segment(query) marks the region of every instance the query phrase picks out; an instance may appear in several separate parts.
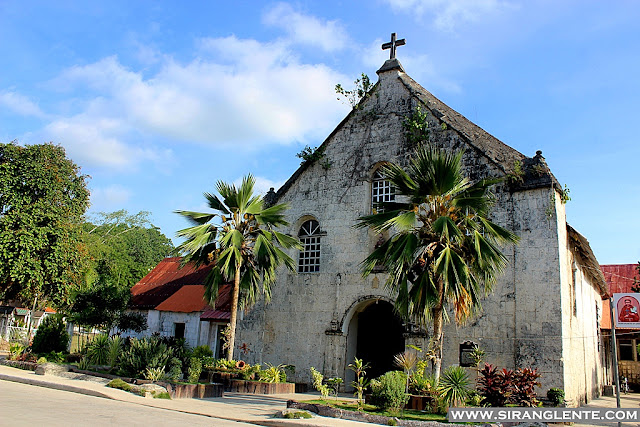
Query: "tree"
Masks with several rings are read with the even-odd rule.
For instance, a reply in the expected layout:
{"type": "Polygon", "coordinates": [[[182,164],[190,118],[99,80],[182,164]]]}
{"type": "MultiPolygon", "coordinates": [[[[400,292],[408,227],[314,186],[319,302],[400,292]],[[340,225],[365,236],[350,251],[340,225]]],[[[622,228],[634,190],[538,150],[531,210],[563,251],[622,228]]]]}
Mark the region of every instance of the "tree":
{"type": "Polygon", "coordinates": [[[23,301],[30,301],[37,297],[49,299],[55,307],[67,301],[71,289],[80,284],[83,265],[83,255],[80,243],[80,230],[81,218],[88,206],[89,193],[86,187],[87,175],[81,175],[78,166],[66,157],[64,148],[50,143],[27,146],[20,146],[15,142],[0,145],[0,300],[17,298],[23,301]]]}
{"type": "Polygon", "coordinates": [[[107,333],[116,326],[121,330],[133,330],[140,332],[147,328],[146,318],[137,313],[126,312],[131,295],[129,287],[120,287],[113,284],[99,284],[77,293],[68,311],[70,320],[74,323],[87,327],[102,329],[107,333]]]}
{"type": "Polygon", "coordinates": [[[194,226],[178,231],[177,236],[187,239],[176,248],[179,253],[184,254],[184,263],[192,262],[197,266],[214,262],[215,264],[208,276],[205,285],[205,298],[212,306],[218,296],[219,287],[224,283],[233,282],[233,287],[227,360],[232,360],[235,343],[235,336],[238,305],[246,307],[255,304],[260,293],[264,293],[265,300],[269,302],[271,295],[271,285],[275,282],[277,268],[284,264],[291,272],[295,271],[295,264],[292,258],[279,248],[302,248],[296,239],[274,230],[276,226],[287,225],[283,213],[289,207],[284,203],[265,208],[262,197],[254,195],[255,179],[249,174],[243,180],[239,188],[221,181],[217,181],[217,190],[222,200],[215,195],[204,193],[209,206],[215,213],[204,213],[179,210],[175,211],[189,220],[194,226]]]}
{"type": "Polygon", "coordinates": [[[150,212],[142,211],[131,216],[125,209],[109,213],[100,212],[91,222],[83,224],[83,240],[86,246],[90,259],[85,275],[85,282],[90,286],[96,283],[109,283],[129,289],[143,277],[174,249],[172,242],[149,221],[150,212]]]}
{"type": "Polygon", "coordinates": [[[462,154],[441,151],[423,146],[416,151],[406,170],[395,164],[386,165],[382,171],[395,188],[397,202],[383,203],[381,212],[359,218],[358,227],[370,227],[379,234],[392,230],[396,233],[371,253],[362,264],[364,277],[370,274],[376,266],[383,266],[389,274],[386,284],[396,297],[395,308],[404,318],[413,320],[426,327],[431,321],[434,327],[430,345],[434,352],[433,371],[436,377],[440,376],[442,354],[443,322],[447,319],[446,310],[447,303],[453,307],[456,322],[461,323],[480,308],[480,298],[489,292],[496,279],[506,266],[507,261],[499,245],[508,242],[515,243],[518,239],[516,235],[492,222],[487,217],[491,203],[489,188],[496,181],[482,180],[472,184],[463,174],[461,166],[462,154]]]}

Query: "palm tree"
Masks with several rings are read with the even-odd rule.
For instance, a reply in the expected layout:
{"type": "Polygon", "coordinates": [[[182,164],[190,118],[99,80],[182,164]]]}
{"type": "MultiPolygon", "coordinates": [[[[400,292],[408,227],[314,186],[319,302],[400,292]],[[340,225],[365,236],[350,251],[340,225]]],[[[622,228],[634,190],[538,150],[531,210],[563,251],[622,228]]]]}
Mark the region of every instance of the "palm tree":
{"type": "Polygon", "coordinates": [[[446,308],[448,304],[453,305],[456,323],[462,323],[480,308],[480,298],[490,292],[497,277],[506,267],[507,261],[499,245],[507,242],[514,243],[519,239],[516,235],[490,221],[487,216],[492,200],[489,188],[497,180],[482,180],[472,184],[462,173],[462,152],[452,153],[422,146],[416,151],[405,171],[396,164],[387,164],[382,171],[395,188],[396,202],[383,203],[379,213],[359,218],[358,228],[370,227],[378,233],[392,231],[392,237],[372,252],[362,264],[363,276],[367,276],[378,266],[383,266],[388,273],[386,285],[396,297],[395,308],[403,318],[415,321],[425,327],[433,322],[433,333],[430,344],[435,356],[432,362],[433,373],[438,378],[441,370],[443,323],[448,319],[446,308]]]}
{"type": "Polygon", "coordinates": [[[194,226],[178,231],[177,236],[187,239],[175,249],[184,256],[183,263],[192,262],[197,266],[214,262],[215,264],[205,281],[205,298],[212,306],[218,296],[219,287],[224,283],[233,282],[230,328],[227,341],[228,350],[227,359],[232,361],[234,348],[238,306],[248,307],[254,304],[261,292],[269,302],[271,295],[271,285],[275,282],[277,268],[284,264],[290,271],[295,271],[295,262],[280,248],[301,248],[298,240],[275,230],[276,226],[287,225],[283,213],[289,207],[284,203],[265,208],[262,197],[254,195],[255,179],[249,174],[243,180],[239,188],[221,181],[217,181],[217,191],[221,198],[209,193],[203,193],[210,207],[215,213],[203,213],[179,210],[175,212],[187,218],[194,226]]]}

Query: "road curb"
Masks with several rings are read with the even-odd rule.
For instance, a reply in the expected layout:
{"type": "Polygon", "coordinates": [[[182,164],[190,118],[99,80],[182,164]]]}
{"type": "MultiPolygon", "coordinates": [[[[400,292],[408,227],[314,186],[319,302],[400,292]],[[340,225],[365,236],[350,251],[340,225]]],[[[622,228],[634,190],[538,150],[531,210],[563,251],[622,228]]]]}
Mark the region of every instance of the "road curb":
{"type": "Polygon", "coordinates": [[[16,382],[25,384],[71,392],[81,394],[114,400],[111,396],[94,390],[87,389],[85,388],[39,380],[31,378],[26,378],[2,374],[0,374],[0,380],[16,382]]]}

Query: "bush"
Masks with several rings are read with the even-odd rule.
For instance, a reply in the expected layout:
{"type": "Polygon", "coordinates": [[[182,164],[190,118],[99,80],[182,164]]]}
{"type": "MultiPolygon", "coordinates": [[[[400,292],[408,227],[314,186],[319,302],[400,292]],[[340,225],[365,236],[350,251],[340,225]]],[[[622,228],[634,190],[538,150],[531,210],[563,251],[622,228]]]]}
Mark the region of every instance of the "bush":
{"type": "Polygon", "coordinates": [[[522,369],[518,369],[514,372],[512,385],[513,389],[510,402],[516,405],[526,407],[536,407],[540,404],[536,398],[535,387],[541,385],[537,380],[541,376],[537,371],[537,369],[523,368],[522,369]]]}
{"type": "Polygon", "coordinates": [[[181,379],[182,375],[182,361],[174,356],[169,363],[170,368],[166,375],[167,380],[175,382],[181,379]]]}
{"type": "Polygon", "coordinates": [[[470,382],[469,377],[465,369],[459,366],[449,366],[441,375],[437,389],[442,399],[444,404],[450,407],[463,403],[468,396],[470,391],[470,382]]]}
{"type": "Polygon", "coordinates": [[[131,391],[132,388],[131,385],[125,382],[121,379],[117,378],[118,379],[114,379],[107,384],[108,387],[114,388],[126,391],[131,391]]]}
{"type": "Polygon", "coordinates": [[[190,361],[190,365],[188,369],[188,382],[192,383],[196,383],[199,381],[202,370],[202,363],[200,359],[193,356],[190,361]]]}
{"type": "Polygon", "coordinates": [[[192,352],[192,357],[194,357],[202,360],[202,359],[206,358],[213,357],[213,351],[206,345],[202,345],[194,348],[192,352]]]}
{"type": "Polygon", "coordinates": [[[124,344],[124,340],[118,335],[113,335],[110,339],[108,347],[107,364],[112,367],[116,366],[121,355],[124,344]]]}
{"type": "Polygon", "coordinates": [[[131,339],[128,348],[122,352],[119,365],[121,371],[124,375],[139,378],[143,377],[147,369],[160,368],[166,369],[168,363],[174,355],[174,350],[168,346],[158,338],[153,336],[149,338],[135,339],[131,339]]]}
{"type": "Polygon", "coordinates": [[[305,411],[297,411],[295,412],[289,412],[284,414],[283,418],[288,419],[308,419],[312,418],[311,414],[305,411]]]}
{"type": "Polygon", "coordinates": [[[66,331],[66,326],[61,316],[56,314],[57,315],[52,315],[46,316],[38,328],[32,344],[32,352],[37,353],[66,352],[69,340],[68,334],[66,331]]]}
{"type": "Polygon", "coordinates": [[[541,385],[537,380],[540,376],[536,369],[525,368],[514,371],[507,369],[503,369],[499,371],[491,365],[486,364],[484,368],[479,371],[480,376],[478,380],[479,384],[479,391],[483,398],[481,403],[487,406],[500,407],[504,407],[507,403],[519,406],[534,407],[539,405],[536,399],[535,387],[541,385]]]}
{"type": "Polygon", "coordinates": [[[552,388],[547,391],[547,397],[551,403],[555,406],[560,406],[564,404],[565,398],[565,393],[563,389],[559,388],[552,388]]]}
{"type": "Polygon", "coordinates": [[[406,374],[399,371],[391,371],[371,381],[370,385],[372,392],[371,403],[377,407],[383,410],[389,409],[394,410],[398,410],[404,407],[410,396],[405,392],[406,380],[406,374]]]}
{"type": "Polygon", "coordinates": [[[330,390],[331,390],[329,386],[323,383],[324,377],[322,374],[313,367],[310,368],[314,388],[320,392],[323,400],[326,400],[329,394],[330,390]]]}
{"type": "Polygon", "coordinates": [[[62,364],[66,361],[66,354],[62,352],[49,352],[51,353],[44,354],[42,358],[46,358],[46,362],[62,364]]]}
{"type": "Polygon", "coordinates": [[[9,349],[10,356],[9,359],[12,360],[17,360],[25,351],[25,347],[23,344],[19,343],[11,343],[9,349]]]}
{"type": "Polygon", "coordinates": [[[87,346],[86,356],[90,365],[105,365],[108,363],[109,355],[110,340],[108,335],[104,334],[101,334],[96,336],[91,340],[87,346]]]}
{"type": "Polygon", "coordinates": [[[286,382],[287,377],[285,371],[285,365],[281,364],[276,366],[267,363],[268,367],[267,369],[263,370],[258,373],[260,381],[272,383],[282,383],[286,382]]]}

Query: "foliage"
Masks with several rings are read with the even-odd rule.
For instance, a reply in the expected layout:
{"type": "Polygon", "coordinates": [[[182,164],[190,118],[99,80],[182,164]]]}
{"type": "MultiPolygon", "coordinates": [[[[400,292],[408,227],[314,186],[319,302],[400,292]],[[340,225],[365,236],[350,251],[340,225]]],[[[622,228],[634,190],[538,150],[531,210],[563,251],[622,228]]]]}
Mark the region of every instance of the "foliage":
{"type": "Polygon", "coordinates": [[[343,382],[343,379],[339,377],[333,377],[326,380],[326,383],[330,388],[333,392],[335,398],[337,399],[339,390],[340,387],[343,382]]]}
{"type": "Polygon", "coordinates": [[[0,144],[0,300],[15,299],[32,301],[36,296],[58,307],[65,303],[72,290],[79,286],[85,257],[80,245],[80,221],[88,205],[89,192],[86,187],[87,176],[81,175],[79,167],[66,157],[64,148],[50,143],[20,147],[15,141],[7,144],[0,144]]]}
{"type": "Polygon", "coordinates": [[[233,286],[227,360],[233,359],[238,305],[248,307],[254,305],[260,294],[264,294],[265,300],[269,302],[271,295],[271,286],[275,281],[277,267],[284,265],[293,272],[296,266],[295,261],[280,248],[301,248],[299,240],[277,231],[275,227],[287,225],[284,216],[287,204],[280,204],[264,208],[263,197],[254,195],[255,177],[247,175],[239,187],[218,180],[217,187],[220,197],[207,193],[203,194],[214,213],[202,213],[187,211],[175,211],[189,220],[195,225],[177,232],[178,236],[184,238],[185,242],[178,246],[177,250],[184,255],[184,262],[194,262],[196,266],[216,262],[205,281],[205,298],[211,305],[215,304],[220,286],[231,281],[233,286]]]}
{"type": "Polygon", "coordinates": [[[319,162],[322,167],[326,170],[330,169],[332,164],[326,157],[324,152],[326,147],[322,146],[311,148],[310,146],[306,145],[303,150],[296,154],[296,157],[301,158],[302,160],[301,164],[319,162]]]}
{"type": "Polygon", "coordinates": [[[354,387],[355,391],[354,395],[357,397],[358,409],[361,410],[362,408],[364,391],[369,385],[370,380],[366,378],[366,370],[370,367],[369,363],[364,363],[363,360],[356,357],[353,363],[349,364],[348,368],[354,372],[356,377],[355,381],[352,381],[352,386],[354,387]]]}
{"type": "Polygon", "coordinates": [[[66,325],[60,314],[46,316],[38,328],[31,347],[34,353],[66,352],[69,341],[69,336],[66,330],[66,325]]]}
{"type": "Polygon", "coordinates": [[[471,382],[465,369],[459,366],[451,366],[443,371],[438,384],[437,389],[444,403],[450,407],[459,405],[465,402],[466,399],[469,395],[471,382]]]}
{"type": "Polygon", "coordinates": [[[101,334],[94,337],[88,345],[86,355],[91,365],[104,365],[108,364],[109,360],[110,350],[110,337],[106,334],[101,334]]]}
{"type": "Polygon", "coordinates": [[[513,171],[507,174],[507,181],[511,184],[520,184],[524,182],[524,178],[525,172],[524,173],[522,162],[519,160],[515,160],[513,166],[513,171]]]}
{"type": "Polygon", "coordinates": [[[202,360],[204,358],[213,356],[213,352],[210,348],[209,346],[205,345],[195,347],[192,351],[192,357],[197,358],[202,360]]]}
{"type": "Polygon", "coordinates": [[[152,368],[147,368],[144,374],[144,378],[151,381],[158,381],[164,378],[165,376],[165,368],[163,367],[156,367],[152,368]]]}
{"type": "Polygon", "coordinates": [[[514,371],[507,369],[499,370],[490,364],[486,364],[483,369],[479,370],[480,376],[478,380],[479,386],[479,391],[483,398],[481,403],[486,406],[503,407],[508,403],[520,406],[526,406],[533,407],[538,406],[538,401],[536,400],[535,387],[541,385],[537,380],[541,376],[536,369],[525,368],[514,371]]]}
{"type": "Polygon", "coordinates": [[[73,299],[73,303],[69,309],[70,314],[69,317],[72,322],[80,325],[102,329],[104,331],[109,331],[116,323],[118,319],[126,308],[130,298],[130,291],[126,288],[121,288],[114,285],[106,284],[99,284],[88,289],[78,292],[73,299]]]}
{"type": "Polygon", "coordinates": [[[188,373],[188,381],[191,383],[196,383],[199,381],[202,370],[202,363],[201,359],[196,357],[192,357],[189,364],[188,373]]]}
{"type": "Polygon", "coordinates": [[[46,357],[42,356],[37,359],[37,363],[40,364],[48,363],[48,361],[46,357]]]}
{"type": "MultiPolygon", "coordinates": [[[[352,108],[357,109],[360,102],[370,96],[370,92],[374,85],[371,82],[369,77],[363,72],[360,77],[354,81],[355,88],[351,90],[345,90],[340,83],[335,85],[335,92],[345,98],[345,99],[352,108]]],[[[339,96],[337,99],[342,100],[339,96]]]]}
{"type": "Polygon", "coordinates": [[[309,412],[305,411],[297,411],[293,412],[288,412],[283,415],[283,418],[288,419],[308,419],[312,418],[312,416],[309,412]]]}
{"type": "Polygon", "coordinates": [[[119,378],[117,378],[112,380],[106,385],[109,387],[118,389],[130,392],[132,388],[131,385],[119,378]]]}
{"type": "Polygon", "coordinates": [[[144,211],[131,215],[125,209],[108,213],[102,212],[97,214],[91,221],[83,223],[83,241],[87,249],[90,260],[85,273],[85,280],[88,286],[92,286],[98,283],[105,283],[129,289],[144,276],[153,267],[173,250],[173,245],[170,239],[160,232],[149,220],[150,213],[144,211]]]}
{"type": "Polygon", "coordinates": [[[427,361],[423,360],[419,360],[416,365],[416,369],[414,371],[409,377],[409,391],[411,394],[427,396],[436,394],[435,393],[438,382],[434,376],[426,374],[427,361]]]}
{"type": "Polygon", "coordinates": [[[478,367],[482,361],[483,361],[486,354],[486,352],[485,351],[481,349],[476,345],[470,355],[474,363],[474,366],[478,367]]]}
{"type": "Polygon", "coordinates": [[[156,399],[171,399],[170,394],[167,392],[158,392],[152,391],[151,393],[153,398],[156,399]]]}
{"type": "Polygon", "coordinates": [[[563,405],[565,401],[565,393],[563,389],[559,388],[550,388],[547,392],[547,397],[552,404],[557,407],[563,405]]]}
{"type": "Polygon", "coordinates": [[[143,377],[147,369],[152,368],[162,368],[166,369],[168,363],[172,358],[174,354],[174,349],[163,342],[157,337],[152,337],[148,338],[136,339],[131,339],[128,347],[121,354],[119,366],[121,372],[126,376],[134,377],[138,378],[143,377]]]}
{"type": "Polygon", "coordinates": [[[77,365],[78,369],[83,370],[88,370],[91,366],[91,365],[88,358],[85,356],[83,356],[80,360],[77,365]]]}
{"type": "Polygon", "coordinates": [[[108,347],[107,358],[107,365],[114,367],[117,363],[120,356],[122,352],[124,344],[124,340],[118,335],[113,335],[110,339],[108,347]]]}
{"type": "Polygon", "coordinates": [[[14,342],[9,344],[9,359],[12,360],[16,360],[25,352],[26,348],[22,343],[14,342]]]}
{"type": "Polygon", "coordinates": [[[406,117],[403,123],[403,127],[405,132],[405,137],[410,147],[416,147],[427,142],[429,137],[429,129],[428,116],[426,111],[424,111],[418,106],[410,115],[406,117]]]}
{"type": "Polygon", "coordinates": [[[313,367],[311,367],[310,370],[312,377],[312,382],[315,389],[320,392],[323,400],[326,400],[331,390],[329,386],[323,383],[324,379],[323,375],[313,367]]]}
{"type": "Polygon", "coordinates": [[[514,371],[512,384],[513,390],[511,394],[511,403],[518,406],[531,407],[537,407],[539,403],[536,397],[535,387],[541,385],[538,381],[541,375],[537,371],[537,369],[523,368],[514,371]]]}
{"type": "Polygon", "coordinates": [[[267,363],[267,369],[259,371],[258,373],[260,381],[272,383],[283,383],[287,381],[287,376],[285,372],[285,367],[288,365],[281,364],[276,366],[271,364],[267,363]]]}
{"type": "Polygon", "coordinates": [[[370,385],[372,393],[371,400],[372,404],[381,409],[393,409],[398,410],[404,407],[410,397],[405,391],[406,377],[405,373],[398,371],[390,371],[371,381],[370,385]]]}
{"type": "MultiPolygon", "coordinates": [[[[632,287],[631,288],[632,292],[639,293],[640,291],[640,260],[636,266],[636,275],[634,275],[632,287]]],[[[640,347],[638,347],[638,353],[640,353],[640,347]]]]}
{"type": "Polygon", "coordinates": [[[406,170],[392,163],[383,166],[383,173],[394,186],[398,202],[382,203],[384,211],[359,218],[358,228],[370,227],[378,234],[394,229],[395,234],[372,252],[362,263],[363,276],[371,274],[380,264],[389,272],[386,285],[395,297],[395,308],[404,318],[425,326],[433,322],[431,347],[434,352],[434,374],[439,378],[442,354],[443,323],[446,319],[446,305],[452,306],[457,323],[462,323],[480,309],[480,299],[490,292],[494,283],[507,264],[507,260],[501,249],[501,243],[518,241],[517,236],[487,219],[492,200],[489,188],[496,181],[484,180],[472,183],[464,175],[462,169],[462,152],[455,153],[421,146],[412,157],[406,170]]]}
{"type": "Polygon", "coordinates": [[[182,362],[179,358],[173,357],[169,363],[169,369],[165,376],[167,380],[175,382],[181,379],[183,375],[182,370],[182,362]]]}
{"type": "Polygon", "coordinates": [[[147,320],[146,316],[139,312],[125,311],[120,313],[118,317],[115,325],[120,332],[133,331],[139,333],[145,331],[148,327],[147,320]]]}
{"type": "Polygon", "coordinates": [[[566,183],[564,187],[560,192],[560,199],[562,203],[562,204],[566,204],[567,202],[571,200],[570,194],[570,190],[567,186],[566,183]]]}
{"type": "Polygon", "coordinates": [[[505,369],[499,371],[494,365],[486,364],[479,372],[478,385],[478,390],[482,397],[481,403],[483,406],[504,407],[510,398],[512,390],[512,371],[505,369]]]}
{"type": "Polygon", "coordinates": [[[471,406],[476,407],[480,406],[482,401],[482,396],[475,390],[470,390],[466,400],[465,402],[467,406],[471,406]]]}

